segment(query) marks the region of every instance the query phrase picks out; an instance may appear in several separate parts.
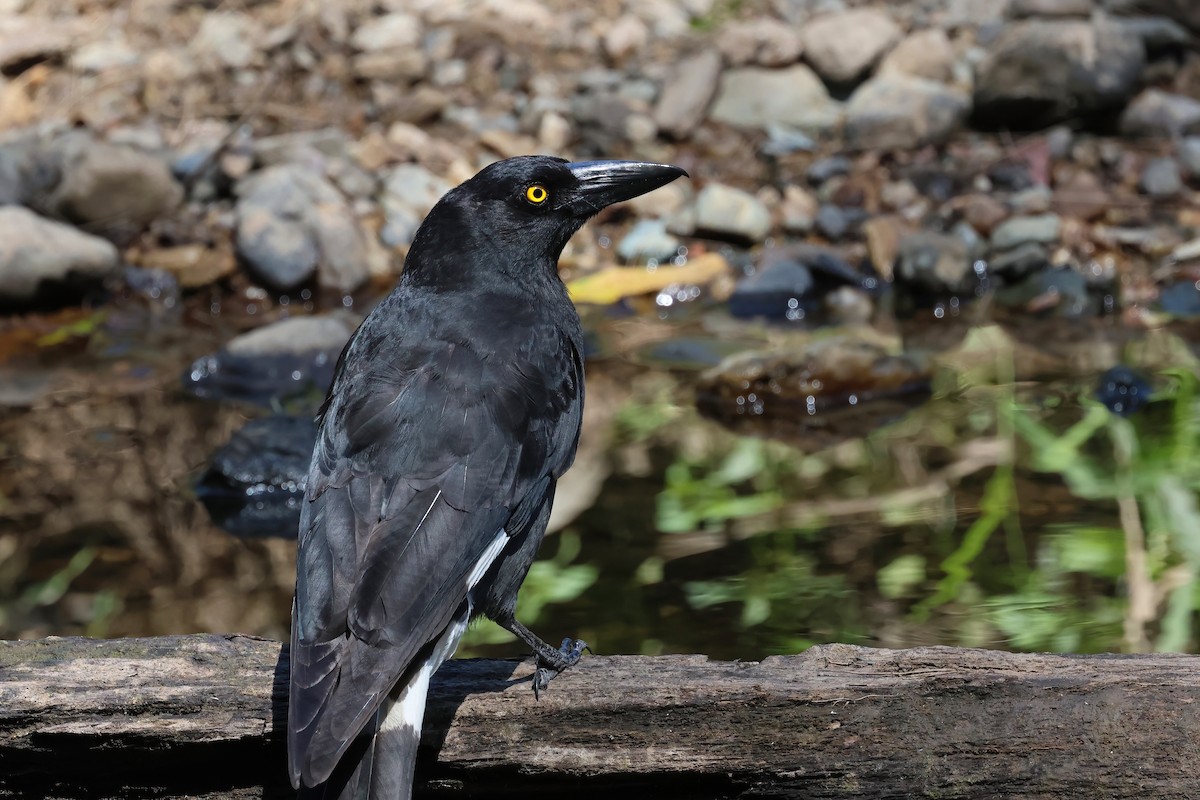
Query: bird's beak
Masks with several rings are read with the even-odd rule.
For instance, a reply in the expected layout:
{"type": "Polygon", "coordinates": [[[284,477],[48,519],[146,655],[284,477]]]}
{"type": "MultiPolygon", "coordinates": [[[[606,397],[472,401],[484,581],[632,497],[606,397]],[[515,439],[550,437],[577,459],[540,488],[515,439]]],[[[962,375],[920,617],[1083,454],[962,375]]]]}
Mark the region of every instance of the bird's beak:
{"type": "Polygon", "coordinates": [[[576,207],[583,213],[592,214],[609,205],[634,198],[665,185],[679,177],[688,175],[687,171],[675,166],[648,162],[606,160],[569,163],[568,167],[578,180],[576,207]]]}

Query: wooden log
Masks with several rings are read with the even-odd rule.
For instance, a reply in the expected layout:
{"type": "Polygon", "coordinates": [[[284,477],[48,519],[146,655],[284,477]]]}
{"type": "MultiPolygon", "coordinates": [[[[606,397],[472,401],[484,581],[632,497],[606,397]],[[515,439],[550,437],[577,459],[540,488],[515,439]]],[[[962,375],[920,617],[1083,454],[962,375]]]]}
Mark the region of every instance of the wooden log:
{"type": "MultiPolygon", "coordinates": [[[[479,660],[451,661],[434,678],[418,792],[425,797],[495,798],[568,793],[572,797],[808,798],[1193,797],[1200,763],[1200,656],[1063,656],[942,648],[885,651],[831,644],[754,663],[712,662],[701,656],[589,657],[554,681],[539,703],[529,689],[530,662],[479,660]]],[[[62,639],[0,643],[0,797],[288,797],[282,742],[286,705],[287,652],[279,643],[247,637],[206,635],[105,641],[62,639]]]]}

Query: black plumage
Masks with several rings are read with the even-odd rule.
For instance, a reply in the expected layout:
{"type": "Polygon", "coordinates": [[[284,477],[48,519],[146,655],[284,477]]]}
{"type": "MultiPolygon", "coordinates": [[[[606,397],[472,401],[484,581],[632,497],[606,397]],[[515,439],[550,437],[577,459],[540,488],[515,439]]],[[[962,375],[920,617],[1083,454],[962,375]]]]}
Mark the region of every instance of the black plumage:
{"type": "Polygon", "coordinates": [[[577,659],[584,645],[568,640],[556,651],[529,632],[513,616],[517,594],[544,534],[557,479],[571,465],[579,438],[584,393],[581,326],[557,270],[557,259],[570,236],[597,210],[654,189],[685,173],[675,167],[637,162],[570,162],[548,157],[521,157],[495,163],[441,198],[414,238],[399,285],[363,322],[341,355],[332,387],[321,411],[301,521],[292,637],[288,743],[290,776],[304,795],[322,797],[408,797],[429,676],[454,650],[470,618],[483,613],[518,635],[539,655],[535,690],[577,659]]]}

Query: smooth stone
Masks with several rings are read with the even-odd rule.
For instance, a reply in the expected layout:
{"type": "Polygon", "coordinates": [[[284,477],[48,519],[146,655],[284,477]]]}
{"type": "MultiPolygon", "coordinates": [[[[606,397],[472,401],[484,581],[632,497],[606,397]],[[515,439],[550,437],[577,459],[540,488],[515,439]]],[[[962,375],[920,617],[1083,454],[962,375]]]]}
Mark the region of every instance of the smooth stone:
{"type": "Polygon", "coordinates": [[[886,12],[876,9],[856,9],[817,16],[803,27],[801,33],[806,59],[823,79],[832,84],[849,84],[862,77],[900,38],[901,30],[886,12]]]}
{"type": "Polygon", "coordinates": [[[728,300],[729,311],[734,317],[741,318],[763,317],[769,319],[795,321],[802,320],[811,313],[819,302],[819,298],[812,297],[816,284],[811,271],[803,264],[793,260],[784,258],[765,265],[755,274],[739,282],[728,300]]]}
{"type": "Polygon", "coordinates": [[[972,264],[968,244],[961,237],[925,231],[920,231],[904,237],[900,242],[894,270],[895,282],[937,294],[948,294],[961,291],[968,285],[972,264]]]}
{"type": "Polygon", "coordinates": [[[639,220],[617,245],[617,254],[624,262],[667,262],[676,256],[681,243],[679,239],[668,232],[665,220],[657,219],[639,220]]]}
{"type": "Polygon", "coordinates": [[[695,202],[694,227],[697,233],[750,242],[759,242],[766,238],[771,226],[771,215],[765,205],[752,194],[719,183],[709,183],[698,195],[695,202]]]}
{"type": "Polygon", "coordinates": [[[830,95],[818,76],[808,66],[797,65],[784,69],[741,68],[725,70],[721,78],[717,96],[709,112],[709,119],[742,128],[764,129],[771,125],[781,125],[807,132],[823,133],[833,128],[841,121],[841,106],[830,95]]]}
{"type": "Polygon", "coordinates": [[[1148,89],[1131,102],[1120,118],[1119,126],[1122,134],[1131,137],[1154,138],[1174,138],[1200,130],[1200,100],[1155,89],[1148,89]]]}
{"type": "Polygon", "coordinates": [[[1178,162],[1174,159],[1169,157],[1152,158],[1146,165],[1140,177],[1139,184],[1143,192],[1154,199],[1167,199],[1177,196],[1183,189],[1183,180],[1178,162]]]}
{"type": "Polygon", "coordinates": [[[962,125],[970,111],[970,99],[963,93],[939,83],[911,76],[894,74],[871,78],[857,89],[846,106],[845,137],[848,143],[856,147],[887,149],[910,149],[943,142],[962,125]]]}
{"type": "Polygon", "coordinates": [[[682,61],[672,71],[664,86],[654,109],[653,117],[658,129],[677,139],[686,138],[703,121],[705,113],[716,92],[722,66],[719,54],[709,49],[682,61]]]}
{"type": "Polygon", "coordinates": [[[1008,250],[1027,242],[1033,242],[1045,244],[1053,244],[1058,242],[1061,231],[1061,220],[1056,214],[1041,214],[1039,215],[1013,217],[1000,224],[992,233],[991,244],[997,250],[1008,250]]]}
{"type": "Polygon", "coordinates": [[[2,206],[0,210],[0,305],[19,305],[38,299],[70,300],[82,288],[97,285],[106,277],[115,273],[119,263],[119,252],[110,242],[61,223],[40,217],[34,212],[19,206],[2,206]],[[38,298],[49,293],[52,297],[38,298]]]}

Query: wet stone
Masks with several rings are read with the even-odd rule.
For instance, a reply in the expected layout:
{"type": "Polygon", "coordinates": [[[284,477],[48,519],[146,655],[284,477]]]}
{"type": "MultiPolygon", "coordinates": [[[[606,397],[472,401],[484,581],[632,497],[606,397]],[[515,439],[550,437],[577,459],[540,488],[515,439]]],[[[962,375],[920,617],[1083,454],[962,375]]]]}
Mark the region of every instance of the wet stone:
{"type": "Polygon", "coordinates": [[[1057,316],[1072,318],[1095,314],[1099,309],[1098,303],[1089,295],[1087,280],[1082,274],[1068,267],[1060,267],[1035,271],[1013,286],[996,290],[996,301],[1000,305],[1029,313],[1051,313],[1057,316]]]}
{"type": "Polygon", "coordinates": [[[254,330],[235,338],[215,353],[196,359],[182,377],[184,389],[195,396],[207,399],[238,401],[267,406],[286,401],[316,406],[331,383],[337,359],[357,321],[347,316],[331,315],[327,316],[289,318],[254,330]]]}
{"type": "Polygon", "coordinates": [[[997,254],[988,263],[989,272],[994,276],[1009,282],[1019,279],[1038,269],[1043,269],[1049,266],[1049,253],[1044,245],[1034,242],[1025,242],[1008,251],[997,254]]]}
{"type": "Polygon", "coordinates": [[[114,273],[119,263],[119,255],[115,247],[108,241],[60,223],[40,217],[30,210],[17,206],[0,207],[0,306],[19,306],[35,302],[56,305],[74,301],[85,292],[98,286],[104,278],[114,273]]]}
{"type": "Polygon", "coordinates": [[[1191,281],[1182,281],[1169,285],[1161,290],[1158,299],[1158,307],[1163,311],[1173,316],[1183,318],[1191,318],[1200,317],[1200,288],[1197,288],[1196,283],[1191,281]]]}
{"type": "Polygon", "coordinates": [[[1117,365],[1105,372],[1097,383],[1095,398],[1115,414],[1127,417],[1142,409],[1151,399],[1152,389],[1146,377],[1132,368],[1122,365],[1117,365]]]}
{"type": "Polygon", "coordinates": [[[775,320],[798,321],[803,320],[815,310],[820,301],[815,295],[816,282],[807,266],[790,259],[782,259],[766,265],[760,271],[738,283],[728,302],[730,313],[737,318],[754,318],[759,317],[775,320]]]}
{"type": "Polygon", "coordinates": [[[1177,155],[1181,165],[1189,177],[1194,180],[1200,177],[1200,136],[1189,136],[1180,141],[1177,148],[1177,155]]]}
{"type": "Polygon", "coordinates": [[[621,240],[617,247],[617,254],[624,262],[667,262],[676,256],[681,243],[679,239],[668,232],[665,220],[648,219],[637,222],[633,227],[621,240]]]}
{"type": "Polygon", "coordinates": [[[196,494],[217,526],[238,537],[261,537],[270,536],[294,538],[297,533],[312,451],[317,437],[317,427],[311,415],[273,415],[250,421],[233,435],[229,441],[215,452],[207,469],[195,486],[196,494]]]}
{"type": "Polygon", "coordinates": [[[930,232],[916,232],[901,240],[894,270],[896,283],[937,295],[953,294],[965,290],[972,274],[972,261],[967,243],[960,237],[930,232]]]}
{"type": "Polygon", "coordinates": [[[756,423],[777,426],[806,447],[819,448],[864,435],[873,428],[895,420],[928,397],[930,376],[926,367],[909,356],[892,354],[877,344],[837,335],[796,344],[785,352],[746,353],[733,356],[699,377],[697,404],[703,413],[731,425],[754,427],[756,423]]]}

